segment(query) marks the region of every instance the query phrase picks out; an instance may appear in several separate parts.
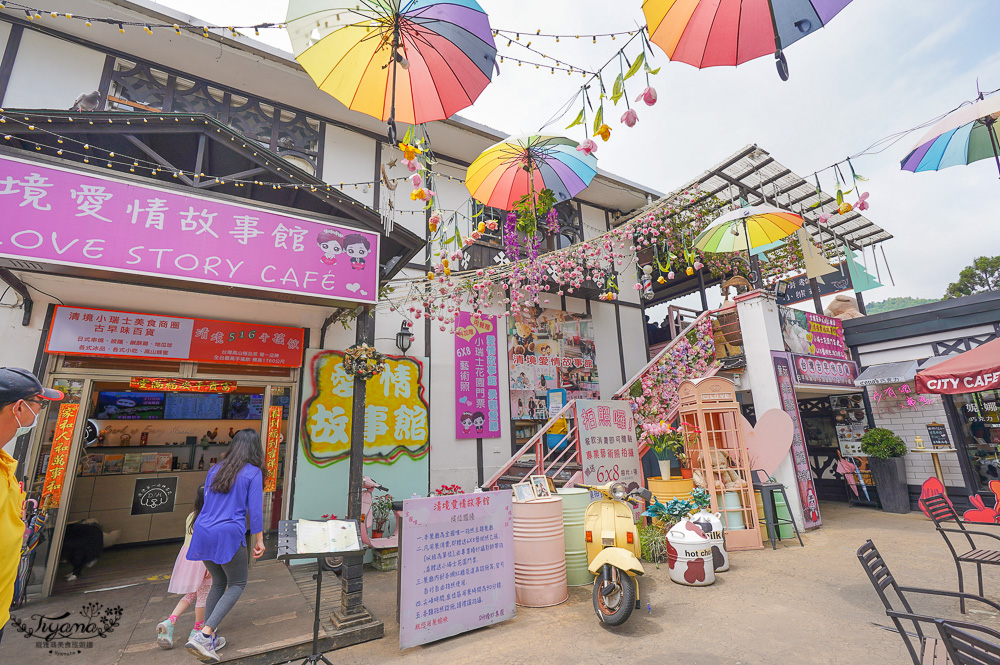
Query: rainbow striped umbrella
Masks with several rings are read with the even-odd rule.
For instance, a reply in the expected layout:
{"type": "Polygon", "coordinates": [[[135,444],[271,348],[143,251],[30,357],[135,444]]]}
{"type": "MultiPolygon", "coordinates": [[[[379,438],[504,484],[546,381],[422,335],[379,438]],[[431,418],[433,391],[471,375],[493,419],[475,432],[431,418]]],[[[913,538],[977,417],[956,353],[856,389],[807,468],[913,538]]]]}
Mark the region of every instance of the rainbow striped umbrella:
{"type": "Polygon", "coordinates": [[[982,98],[951,113],[934,125],[901,162],[901,169],[915,172],[937,170],[956,165],[967,165],[979,160],[993,158],[1000,170],[1000,143],[996,131],[996,124],[1000,117],[1000,93],[987,99],[982,98]]]}
{"type": "Polygon", "coordinates": [[[295,57],[319,88],[336,98],[349,108],[390,123],[390,140],[395,141],[394,121],[416,124],[445,119],[471,105],[490,82],[495,68],[496,48],[488,18],[476,0],[359,0],[332,7],[330,0],[289,0],[286,24],[295,57]]]}
{"type": "Polygon", "coordinates": [[[518,199],[546,188],[552,190],[558,202],[569,200],[588,186],[597,172],[597,158],[577,150],[578,143],[566,137],[530,135],[510,138],[492,146],[479,155],[467,170],[466,185],[472,196],[485,205],[509,211],[518,199]]]}
{"type": "Polygon", "coordinates": [[[642,5],[651,41],[662,48],[670,60],[682,62],[701,68],[716,66],[735,66],[759,57],[775,54],[780,78],[787,80],[788,72],[782,49],[824,26],[852,0],[645,0],[642,5]]]}
{"type": "Polygon", "coordinates": [[[721,216],[699,234],[694,243],[695,247],[703,251],[716,253],[748,251],[769,244],[793,234],[803,223],[803,218],[796,214],[771,206],[749,206],[734,210],[721,216]]]}

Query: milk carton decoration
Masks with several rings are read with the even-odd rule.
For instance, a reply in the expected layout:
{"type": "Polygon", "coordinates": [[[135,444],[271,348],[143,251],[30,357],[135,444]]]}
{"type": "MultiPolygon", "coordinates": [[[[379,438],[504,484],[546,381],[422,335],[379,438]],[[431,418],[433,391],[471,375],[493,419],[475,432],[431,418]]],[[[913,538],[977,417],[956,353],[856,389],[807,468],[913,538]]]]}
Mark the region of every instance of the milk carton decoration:
{"type": "Polygon", "coordinates": [[[713,565],[715,572],[724,572],[729,570],[729,557],[725,546],[724,527],[720,513],[709,513],[710,497],[708,491],[703,488],[696,488],[692,493],[693,502],[700,508],[699,512],[693,514],[690,518],[692,522],[700,527],[712,544],[713,565]]]}
{"type": "Polygon", "coordinates": [[[713,558],[713,543],[698,524],[694,523],[688,517],[683,517],[680,522],[673,526],[667,533],[668,566],[670,579],[675,583],[691,586],[707,586],[713,584],[716,579],[713,558]]]}

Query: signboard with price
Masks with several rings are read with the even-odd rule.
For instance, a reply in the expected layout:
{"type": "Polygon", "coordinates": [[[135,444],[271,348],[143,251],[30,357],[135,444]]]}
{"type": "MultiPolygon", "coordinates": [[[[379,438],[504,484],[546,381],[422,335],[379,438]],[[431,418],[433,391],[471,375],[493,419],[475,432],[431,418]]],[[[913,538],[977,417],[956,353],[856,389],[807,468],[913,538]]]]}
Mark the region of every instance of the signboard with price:
{"type": "Polygon", "coordinates": [[[595,400],[576,400],[577,424],[583,462],[583,484],[601,485],[611,482],[622,482],[627,486],[641,483],[640,462],[635,434],[635,425],[629,402],[619,400],[599,401],[595,400]]]}
{"type": "Polygon", "coordinates": [[[399,582],[400,649],[424,644],[513,618],[516,614],[514,583],[512,495],[509,491],[503,491],[409,499],[403,502],[403,522],[399,582]]]}
{"type": "Polygon", "coordinates": [[[279,367],[301,367],[304,342],[304,329],[277,326],[72,307],[56,306],[46,348],[47,353],[71,355],[165,359],[279,367]]]}

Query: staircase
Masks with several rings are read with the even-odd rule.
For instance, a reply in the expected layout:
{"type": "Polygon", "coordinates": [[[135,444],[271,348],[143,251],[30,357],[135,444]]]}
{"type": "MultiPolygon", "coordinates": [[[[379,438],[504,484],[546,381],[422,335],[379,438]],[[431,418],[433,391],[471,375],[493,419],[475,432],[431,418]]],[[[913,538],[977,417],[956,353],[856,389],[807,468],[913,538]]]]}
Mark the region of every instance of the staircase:
{"type": "MultiPolygon", "coordinates": [[[[712,332],[712,312],[703,312],[678,333],[659,353],[614,395],[614,399],[632,400],[633,385],[655,380],[660,397],[655,401],[644,397],[636,416],[637,424],[652,420],[650,405],[655,405],[655,420],[673,421],[677,416],[679,407],[676,397],[676,390],[682,380],[712,376],[719,370],[718,363],[714,362],[715,348],[712,332]],[[671,375],[667,380],[662,379],[667,371],[671,375]],[[664,391],[669,397],[663,401],[664,391]]],[[[582,462],[576,423],[576,400],[571,400],[557,413],[492,477],[482,487],[487,490],[507,489],[531,475],[548,475],[556,486],[560,487],[582,481],[582,462]],[[564,417],[568,423],[567,431],[551,449],[546,444],[548,434],[564,417]]],[[[639,451],[640,456],[649,449],[645,442],[640,442],[639,451]]]]}

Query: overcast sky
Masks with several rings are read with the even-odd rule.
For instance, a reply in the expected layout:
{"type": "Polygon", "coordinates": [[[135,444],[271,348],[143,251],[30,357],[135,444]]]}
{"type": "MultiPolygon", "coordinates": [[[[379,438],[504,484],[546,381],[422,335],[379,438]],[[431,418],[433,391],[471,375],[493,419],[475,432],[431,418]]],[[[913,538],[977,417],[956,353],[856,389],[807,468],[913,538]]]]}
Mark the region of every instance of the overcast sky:
{"type": "MultiPolygon", "coordinates": [[[[983,91],[1000,89],[1000,3],[995,0],[854,0],[825,28],[797,42],[785,51],[792,75],[789,82],[779,81],[771,58],[762,58],[736,68],[699,69],[670,61],[657,49],[654,64],[663,68],[651,81],[660,96],[655,107],[637,106],[639,123],[630,129],[618,122],[625,105],[605,112],[614,134],[597,152],[601,168],[662,192],[670,192],[747,144],[755,143],[802,177],[866,148],[876,140],[923,123],[975,97],[977,82],[983,91]]],[[[978,255],[1000,255],[1000,177],[992,161],[920,174],[899,171],[899,161],[923,134],[924,130],[910,134],[880,154],[852,159],[857,172],[869,178],[862,188],[870,193],[868,217],[896,237],[883,244],[895,286],[880,265],[884,287],[864,294],[869,302],[896,296],[940,298],[949,282],[978,255]]],[[[475,105],[460,114],[511,134],[536,131],[580,87],[583,77],[540,71],[506,62],[475,105]]],[[[640,0],[612,3],[593,0],[480,0],[494,28],[567,34],[628,30],[644,24],[640,0]]],[[[161,0],[165,4],[210,22],[230,25],[284,20],[287,3],[281,0],[161,0]]],[[[532,46],[583,68],[594,69],[614,54],[623,41],[532,38],[532,46]]],[[[582,140],[580,127],[563,130],[580,109],[576,107],[549,130],[582,140]]],[[[499,40],[500,53],[537,61],[538,56],[499,40]]],[[[268,30],[260,38],[290,51],[284,31],[268,30]]],[[[628,91],[633,100],[645,85],[641,75],[630,79],[628,91]]],[[[820,175],[824,190],[834,193],[833,175],[828,171],[820,175]]],[[[618,73],[616,66],[605,71],[608,87],[618,73]]]]}

